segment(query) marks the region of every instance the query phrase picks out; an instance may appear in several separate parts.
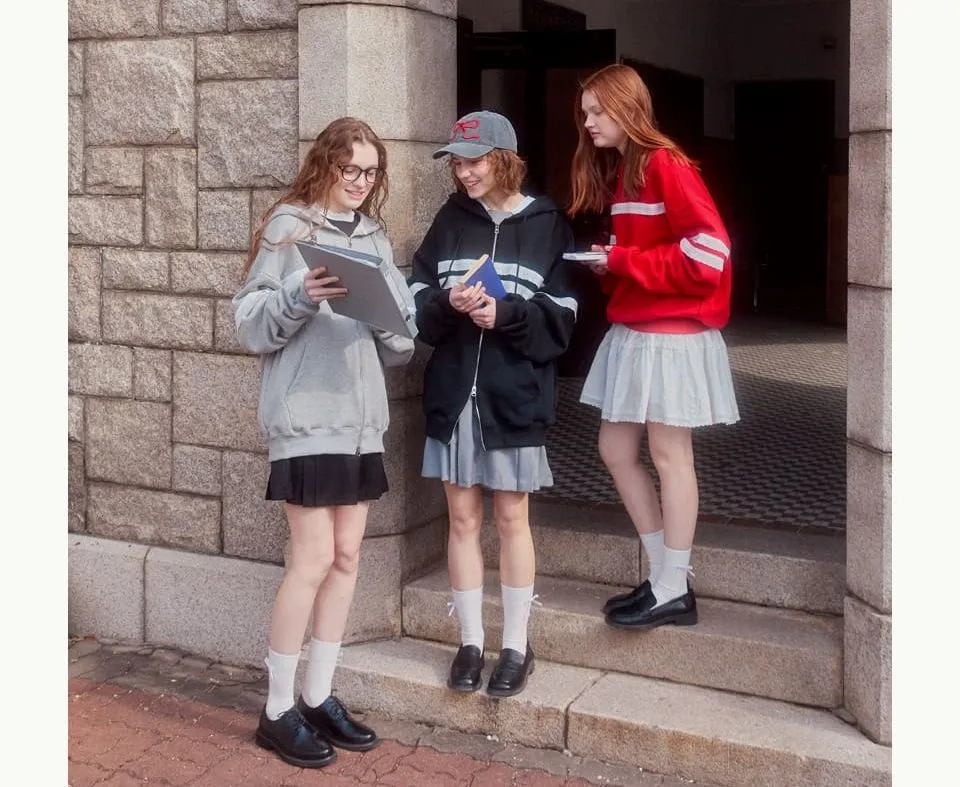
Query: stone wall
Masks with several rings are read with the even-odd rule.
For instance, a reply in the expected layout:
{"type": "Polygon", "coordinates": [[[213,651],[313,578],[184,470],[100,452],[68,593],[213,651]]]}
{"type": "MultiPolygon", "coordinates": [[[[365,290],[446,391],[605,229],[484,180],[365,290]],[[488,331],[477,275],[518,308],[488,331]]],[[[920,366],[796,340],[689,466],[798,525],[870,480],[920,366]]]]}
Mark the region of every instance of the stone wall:
{"type": "MultiPolygon", "coordinates": [[[[257,466],[264,447],[256,431],[257,359],[243,354],[236,344],[230,299],[240,284],[252,224],[295,174],[298,161],[297,0],[118,0],[71,0],[69,11],[69,243],[70,530],[214,554],[233,547],[229,533],[238,526],[231,505],[241,494],[235,467],[245,461],[257,466]]],[[[261,538],[245,550],[247,557],[278,560],[277,550],[261,538]]]]}
{"type": "MultiPolygon", "coordinates": [[[[240,286],[249,240],[265,210],[296,174],[300,153],[330,119],[364,107],[365,88],[340,105],[315,109],[318,72],[299,73],[302,60],[325,64],[315,47],[325,35],[349,47],[372,86],[381,72],[371,54],[405,28],[403,69],[394,71],[393,93],[382,95],[374,128],[408,109],[404,96],[423,94],[411,42],[418,33],[449,43],[449,62],[435,62],[437,78],[448,79],[453,60],[455,3],[443,1],[445,16],[427,12],[430,2],[388,3],[385,9],[330,6],[331,22],[321,29],[308,25],[310,43],[301,41],[300,15],[325,13],[320,4],[283,0],[73,0],[69,3],[69,528],[71,532],[71,630],[84,634],[112,630],[115,637],[176,645],[223,658],[247,659],[246,642],[263,629],[283,559],[286,528],[280,504],[263,501],[268,465],[256,420],[260,361],[237,346],[230,299],[240,286]],[[257,583],[254,631],[212,632],[220,644],[196,641],[186,625],[177,627],[197,592],[208,593],[206,613],[214,614],[250,583],[257,583]],[[145,608],[139,617],[123,605],[139,597],[145,608]],[[371,45],[362,27],[371,21],[378,36],[371,45]],[[207,581],[213,574],[232,579],[216,586],[207,581]],[[114,571],[115,587],[103,579],[114,571]]],[[[441,490],[424,488],[418,481],[422,426],[418,415],[422,356],[413,366],[390,375],[393,421],[388,437],[387,460],[391,492],[372,510],[350,638],[399,634],[400,580],[442,554],[441,490]]],[[[400,261],[405,258],[438,204],[428,177],[410,178],[419,165],[415,155],[438,141],[434,129],[402,128],[385,136],[399,168],[388,212],[400,261]]],[[[451,102],[433,101],[430,116],[446,132],[456,110],[451,102]]]]}
{"type": "Polygon", "coordinates": [[[844,702],[866,733],[880,743],[891,744],[892,618],[891,513],[891,312],[892,290],[891,263],[891,0],[851,0],[851,47],[849,231],[848,343],[851,371],[848,381],[847,458],[847,594],[844,610],[844,702]]]}

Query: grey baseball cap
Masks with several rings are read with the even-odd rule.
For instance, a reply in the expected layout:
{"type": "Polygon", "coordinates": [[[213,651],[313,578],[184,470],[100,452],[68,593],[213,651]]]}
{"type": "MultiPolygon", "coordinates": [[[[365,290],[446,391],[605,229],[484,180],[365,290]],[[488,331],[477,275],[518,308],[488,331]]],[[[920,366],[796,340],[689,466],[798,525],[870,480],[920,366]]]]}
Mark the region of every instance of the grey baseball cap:
{"type": "Polygon", "coordinates": [[[433,154],[434,159],[450,154],[469,159],[480,158],[496,148],[517,152],[517,140],[515,131],[509,120],[501,114],[485,110],[470,113],[459,119],[455,124],[448,144],[433,154]]]}

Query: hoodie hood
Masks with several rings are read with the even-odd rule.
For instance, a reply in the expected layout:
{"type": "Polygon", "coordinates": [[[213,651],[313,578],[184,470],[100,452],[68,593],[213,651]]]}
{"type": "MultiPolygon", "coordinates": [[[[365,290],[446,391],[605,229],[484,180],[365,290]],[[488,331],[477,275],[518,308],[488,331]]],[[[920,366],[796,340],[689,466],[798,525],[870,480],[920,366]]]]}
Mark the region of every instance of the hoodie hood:
{"type": "MultiPolygon", "coordinates": [[[[546,213],[560,213],[560,208],[547,196],[536,196],[531,203],[522,210],[504,220],[504,222],[519,220],[546,213]]],[[[450,194],[447,201],[449,205],[480,217],[488,221],[492,221],[485,207],[478,201],[458,191],[450,194]]]]}
{"type": "MultiPolygon", "coordinates": [[[[289,215],[305,221],[314,226],[318,226],[338,233],[341,231],[327,220],[325,213],[316,206],[306,206],[286,203],[282,203],[275,208],[274,215],[289,215]]],[[[383,229],[376,220],[359,211],[355,212],[360,216],[360,220],[351,237],[356,238],[375,234],[383,229]]]]}

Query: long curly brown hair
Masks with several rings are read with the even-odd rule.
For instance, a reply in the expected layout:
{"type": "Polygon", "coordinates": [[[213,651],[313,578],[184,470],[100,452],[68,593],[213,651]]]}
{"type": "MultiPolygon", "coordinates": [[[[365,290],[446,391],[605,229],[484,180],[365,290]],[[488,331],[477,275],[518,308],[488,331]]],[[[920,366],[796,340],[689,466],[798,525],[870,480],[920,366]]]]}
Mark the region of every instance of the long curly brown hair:
{"type": "Polygon", "coordinates": [[[579,139],[571,167],[572,197],[569,213],[572,217],[583,212],[601,212],[611,199],[621,155],[615,148],[596,148],[583,123],[581,102],[583,91],[591,91],[605,111],[626,133],[627,141],[623,155],[624,190],[627,197],[634,199],[644,184],[644,171],[650,156],[656,149],[667,149],[679,162],[694,165],[677,144],[658,129],[649,90],[637,72],[628,65],[614,64],[599,70],[582,82],[576,98],[575,115],[579,139]]]}
{"type": "Polygon", "coordinates": [[[245,274],[249,271],[261,245],[265,224],[276,207],[281,204],[318,205],[325,212],[327,208],[329,192],[340,176],[338,167],[346,164],[353,156],[354,143],[369,143],[376,149],[379,160],[378,167],[380,174],[367,197],[360,207],[360,211],[383,225],[382,210],[388,198],[389,190],[387,172],[387,152],[383,143],[366,122],[353,117],[343,117],[331,122],[318,136],[308,151],[300,168],[290,188],[266,210],[254,235],[248,255],[245,274]]]}

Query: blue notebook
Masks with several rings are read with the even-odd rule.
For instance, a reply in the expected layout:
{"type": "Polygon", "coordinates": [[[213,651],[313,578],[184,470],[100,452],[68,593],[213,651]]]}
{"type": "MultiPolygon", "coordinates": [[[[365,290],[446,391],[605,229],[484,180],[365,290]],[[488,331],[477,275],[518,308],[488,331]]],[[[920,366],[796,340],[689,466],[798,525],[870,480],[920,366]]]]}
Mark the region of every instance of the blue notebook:
{"type": "Polygon", "coordinates": [[[495,299],[502,299],[507,293],[503,284],[496,270],[493,261],[485,253],[477,261],[460,279],[460,284],[471,285],[479,282],[483,284],[486,293],[495,299]]]}

